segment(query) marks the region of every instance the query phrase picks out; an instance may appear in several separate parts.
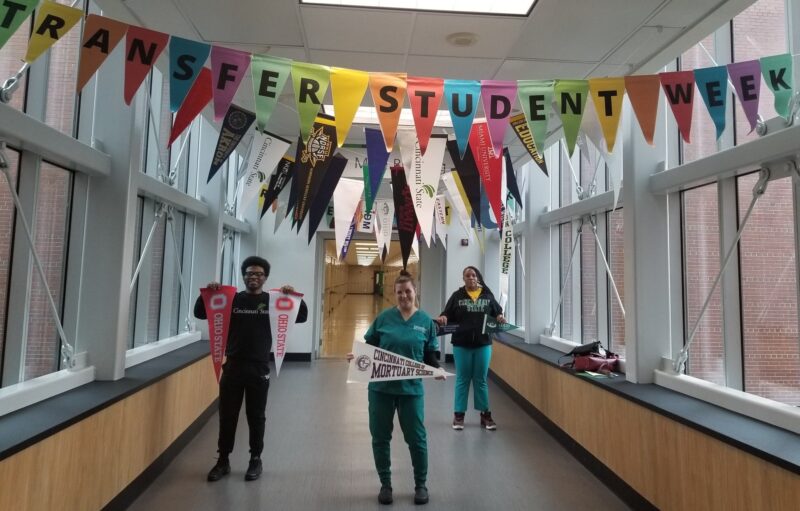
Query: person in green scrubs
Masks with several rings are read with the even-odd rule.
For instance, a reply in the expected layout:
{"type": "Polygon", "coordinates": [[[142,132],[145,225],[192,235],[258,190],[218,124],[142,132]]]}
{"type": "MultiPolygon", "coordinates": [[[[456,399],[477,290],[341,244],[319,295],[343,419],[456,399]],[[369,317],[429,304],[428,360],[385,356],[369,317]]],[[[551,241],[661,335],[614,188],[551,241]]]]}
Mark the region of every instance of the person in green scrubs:
{"type": "MultiPolygon", "coordinates": [[[[378,499],[381,504],[389,504],[393,502],[391,479],[390,443],[392,436],[394,416],[396,410],[404,438],[409,447],[413,466],[415,485],[414,504],[426,504],[429,499],[426,483],[428,462],[427,457],[427,435],[424,423],[424,388],[420,378],[393,381],[371,382],[368,387],[369,430],[371,434],[374,459],[381,485],[378,499]]],[[[416,284],[409,273],[402,270],[394,284],[397,306],[386,309],[378,315],[364,336],[366,343],[438,368],[436,327],[430,316],[416,307],[416,284]]],[[[346,358],[353,359],[352,353],[346,358]]]]}

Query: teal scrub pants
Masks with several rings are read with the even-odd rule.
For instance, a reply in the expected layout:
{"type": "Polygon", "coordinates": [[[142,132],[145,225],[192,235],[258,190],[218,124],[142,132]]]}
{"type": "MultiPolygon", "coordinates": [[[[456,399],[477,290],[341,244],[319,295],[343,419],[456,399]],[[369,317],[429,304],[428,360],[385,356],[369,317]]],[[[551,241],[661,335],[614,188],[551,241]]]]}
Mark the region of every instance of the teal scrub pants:
{"type": "Polygon", "coordinates": [[[491,355],[491,344],[479,347],[472,348],[453,346],[453,353],[456,371],[455,395],[454,410],[457,414],[466,412],[468,405],[468,396],[471,382],[474,388],[473,403],[475,409],[482,412],[489,411],[489,403],[487,378],[491,355]]]}
{"type": "Polygon", "coordinates": [[[394,414],[396,410],[403,435],[410,452],[414,474],[415,486],[425,486],[428,466],[427,451],[427,437],[424,425],[424,395],[395,395],[369,390],[368,395],[369,427],[372,438],[372,446],[375,464],[381,485],[391,486],[391,470],[390,449],[394,420],[394,414]]]}

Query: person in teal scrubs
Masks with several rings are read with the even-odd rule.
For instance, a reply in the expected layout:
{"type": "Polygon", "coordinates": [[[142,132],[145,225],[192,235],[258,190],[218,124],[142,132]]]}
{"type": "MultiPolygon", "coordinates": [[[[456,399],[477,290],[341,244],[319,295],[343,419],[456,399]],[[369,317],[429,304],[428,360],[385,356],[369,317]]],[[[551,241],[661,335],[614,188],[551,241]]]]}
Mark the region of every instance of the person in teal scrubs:
{"type": "MultiPolygon", "coordinates": [[[[414,504],[426,504],[429,499],[426,483],[428,462],[427,457],[427,436],[424,424],[424,390],[421,378],[371,383],[368,387],[369,428],[371,433],[374,459],[381,485],[378,499],[381,504],[390,504],[393,500],[392,494],[390,449],[395,411],[411,455],[415,484],[414,504]]],[[[402,270],[394,284],[397,306],[386,309],[378,315],[364,336],[366,343],[438,368],[436,327],[430,316],[417,308],[415,282],[409,273],[402,270]]],[[[353,359],[352,353],[346,358],[353,359]]]]}

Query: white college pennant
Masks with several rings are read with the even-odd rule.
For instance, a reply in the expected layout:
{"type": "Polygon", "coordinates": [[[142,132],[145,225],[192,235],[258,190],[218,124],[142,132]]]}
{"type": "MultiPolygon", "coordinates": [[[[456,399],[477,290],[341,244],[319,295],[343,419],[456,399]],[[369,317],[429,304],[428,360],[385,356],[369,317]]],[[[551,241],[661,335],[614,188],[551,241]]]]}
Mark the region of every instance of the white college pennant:
{"type": "Polygon", "coordinates": [[[359,204],[364,188],[364,184],[363,180],[341,178],[333,194],[334,212],[334,220],[337,255],[341,254],[349,230],[359,204]]]}
{"type": "Polygon", "coordinates": [[[378,381],[388,381],[423,378],[433,378],[443,376],[454,376],[441,368],[436,368],[414,360],[359,341],[355,341],[352,350],[354,358],[349,364],[347,380],[348,383],[366,383],[378,381]]]}
{"type": "Polygon", "coordinates": [[[290,146],[290,142],[268,132],[260,132],[256,131],[253,140],[248,163],[244,172],[240,204],[242,208],[246,207],[253,198],[257,196],[263,184],[268,184],[270,176],[290,146]]]}
{"type": "Polygon", "coordinates": [[[299,293],[284,294],[278,289],[273,289],[269,291],[269,313],[273,343],[276,372],[276,376],[279,376],[280,369],[285,356],[288,344],[298,313],[303,295],[299,293]]]}

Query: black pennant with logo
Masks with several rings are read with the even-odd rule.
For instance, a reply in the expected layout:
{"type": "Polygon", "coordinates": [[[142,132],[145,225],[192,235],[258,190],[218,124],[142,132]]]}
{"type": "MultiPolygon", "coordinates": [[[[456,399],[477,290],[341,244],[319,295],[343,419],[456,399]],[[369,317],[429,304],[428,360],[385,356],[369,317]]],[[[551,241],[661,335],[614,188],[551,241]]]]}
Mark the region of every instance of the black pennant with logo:
{"type": "Polygon", "coordinates": [[[209,182],[232,153],[255,120],[255,114],[239,107],[234,104],[231,104],[223,120],[215,151],[212,160],[208,175],[207,182],[209,182]]]}

